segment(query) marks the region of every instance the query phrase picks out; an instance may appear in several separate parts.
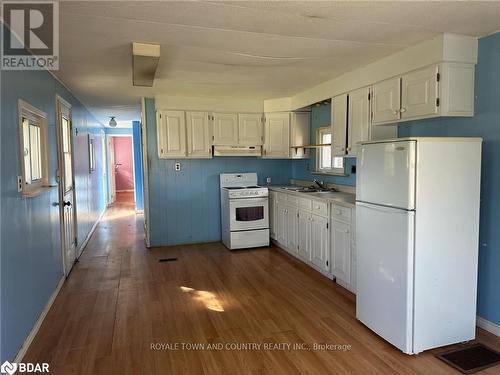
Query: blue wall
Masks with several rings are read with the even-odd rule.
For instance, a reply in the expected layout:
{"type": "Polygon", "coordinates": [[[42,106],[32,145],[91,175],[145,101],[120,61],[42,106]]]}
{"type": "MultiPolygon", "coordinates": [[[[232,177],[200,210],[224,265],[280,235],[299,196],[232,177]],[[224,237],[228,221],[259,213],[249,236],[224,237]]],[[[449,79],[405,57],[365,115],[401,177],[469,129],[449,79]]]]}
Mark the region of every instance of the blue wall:
{"type": "MultiPolygon", "coordinates": [[[[292,178],[296,179],[311,180],[315,179],[331,183],[347,185],[355,185],[356,179],[356,175],[351,173],[351,167],[356,164],[356,158],[345,158],[345,168],[346,176],[331,176],[311,173],[315,168],[315,150],[312,148],[309,160],[307,159],[293,161],[292,166],[292,178]]],[[[321,127],[330,126],[331,120],[331,104],[322,104],[318,106],[313,106],[311,112],[311,143],[316,143],[316,130],[321,127]]]]}
{"type": "Polygon", "coordinates": [[[272,177],[272,184],[288,184],[291,174],[291,160],[268,160],[251,157],[215,157],[211,159],[186,159],[174,160],[158,159],[157,152],[155,111],[154,99],[147,99],[146,103],[149,167],[150,219],[150,238],[152,246],[156,246],[209,241],[216,241],[221,239],[219,173],[255,172],[259,175],[259,184],[265,184],[266,177],[272,177]],[[178,172],[174,171],[175,162],[180,162],[182,170],[178,172]]]}
{"type": "Polygon", "coordinates": [[[16,176],[21,174],[17,107],[19,99],[23,99],[48,114],[49,178],[51,184],[56,184],[55,175],[57,164],[55,117],[55,94],[60,95],[72,105],[74,129],[75,179],[78,221],[78,236],[79,246],[84,241],[104,207],[104,191],[102,163],[103,132],[101,126],[77,100],[57,81],[46,71],[1,71],[1,257],[1,362],[13,359],[25,340],[63,274],[60,235],[59,210],[53,203],[58,201],[58,189],[54,188],[33,198],[24,198],[17,191],[16,176]],[[86,136],[90,132],[95,139],[96,155],[96,171],[89,175],[88,141],[86,136]]]}
{"type": "Polygon", "coordinates": [[[476,67],[475,94],[476,92],[475,113],[474,118],[438,118],[429,120],[417,121],[399,126],[399,136],[478,136],[483,137],[481,196],[479,266],[478,305],[478,314],[482,317],[500,325],[500,173],[500,33],[479,40],[478,63],[476,67]]]}

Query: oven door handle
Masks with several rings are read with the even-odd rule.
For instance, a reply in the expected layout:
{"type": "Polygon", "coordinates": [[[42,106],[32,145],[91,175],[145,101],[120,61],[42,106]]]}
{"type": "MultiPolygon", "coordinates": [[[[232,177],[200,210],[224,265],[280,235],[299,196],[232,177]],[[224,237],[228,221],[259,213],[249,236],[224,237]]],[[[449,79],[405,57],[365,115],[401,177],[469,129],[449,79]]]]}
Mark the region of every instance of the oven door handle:
{"type": "Polygon", "coordinates": [[[268,201],[268,197],[262,197],[256,198],[258,197],[254,197],[250,198],[245,198],[231,199],[230,202],[229,202],[231,206],[236,205],[243,204],[256,205],[254,204],[267,203],[268,201]]]}

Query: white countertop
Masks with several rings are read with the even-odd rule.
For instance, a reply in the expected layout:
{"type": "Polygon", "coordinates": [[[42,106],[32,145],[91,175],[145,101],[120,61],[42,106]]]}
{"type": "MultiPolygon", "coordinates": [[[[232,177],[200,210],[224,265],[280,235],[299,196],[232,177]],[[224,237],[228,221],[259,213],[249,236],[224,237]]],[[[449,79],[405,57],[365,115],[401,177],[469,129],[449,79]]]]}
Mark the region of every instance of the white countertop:
{"type": "Polygon", "coordinates": [[[291,190],[285,189],[285,186],[268,186],[269,190],[278,192],[282,193],[295,195],[306,198],[325,201],[329,203],[333,203],[343,205],[351,208],[355,206],[355,201],[356,197],[355,194],[348,193],[342,192],[321,192],[309,193],[299,192],[291,190]]]}

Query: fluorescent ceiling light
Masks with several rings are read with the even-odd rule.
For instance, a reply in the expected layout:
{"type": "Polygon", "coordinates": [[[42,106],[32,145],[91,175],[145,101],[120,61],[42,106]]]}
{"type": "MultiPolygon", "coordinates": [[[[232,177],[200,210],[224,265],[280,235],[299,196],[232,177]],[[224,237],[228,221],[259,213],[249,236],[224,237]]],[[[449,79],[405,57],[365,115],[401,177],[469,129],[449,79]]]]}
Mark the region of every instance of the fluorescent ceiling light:
{"type": "Polygon", "coordinates": [[[133,66],[133,86],[141,86],[152,87],[160,56],[160,44],[140,43],[132,42],[133,66]]]}

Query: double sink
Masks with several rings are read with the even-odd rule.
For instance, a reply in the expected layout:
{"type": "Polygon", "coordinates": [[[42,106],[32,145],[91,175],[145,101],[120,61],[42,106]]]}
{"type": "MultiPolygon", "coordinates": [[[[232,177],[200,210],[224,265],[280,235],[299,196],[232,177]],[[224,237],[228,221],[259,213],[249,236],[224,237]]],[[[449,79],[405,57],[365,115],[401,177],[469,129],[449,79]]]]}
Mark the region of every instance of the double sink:
{"type": "Polygon", "coordinates": [[[312,187],[302,187],[295,186],[291,187],[284,187],[283,189],[296,192],[305,193],[332,193],[337,191],[332,189],[327,189],[312,187]]]}

